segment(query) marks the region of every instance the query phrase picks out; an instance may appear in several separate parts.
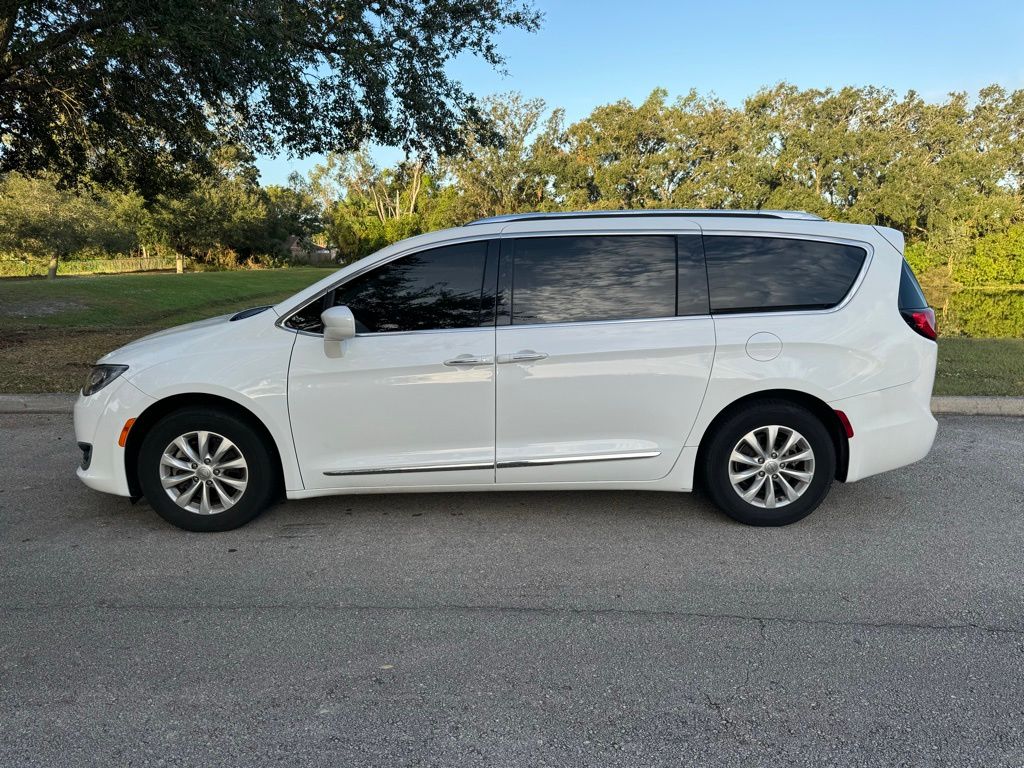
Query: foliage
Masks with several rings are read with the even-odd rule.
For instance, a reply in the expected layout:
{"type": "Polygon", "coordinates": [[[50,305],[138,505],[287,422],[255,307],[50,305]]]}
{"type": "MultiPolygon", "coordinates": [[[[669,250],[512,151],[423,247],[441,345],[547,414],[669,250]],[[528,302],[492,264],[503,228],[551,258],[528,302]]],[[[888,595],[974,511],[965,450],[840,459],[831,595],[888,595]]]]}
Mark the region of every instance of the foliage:
{"type": "Polygon", "coordinates": [[[64,256],[91,247],[94,251],[109,252],[131,249],[136,243],[135,234],[125,221],[125,214],[134,207],[134,201],[117,193],[96,194],[75,192],[58,189],[50,177],[32,179],[17,175],[0,178],[0,251],[18,252],[37,257],[64,256]]]}
{"type": "Polygon", "coordinates": [[[465,152],[436,157],[414,152],[389,168],[376,163],[366,144],[347,153],[332,153],[305,178],[293,175],[287,187],[260,187],[251,149],[222,135],[204,150],[208,170],[182,169],[183,183],[150,198],[101,186],[77,195],[60,190],[57,177],[27,178],[10,173],[2,183],[11,190],[0,204],[0,250],[69,255],[86,250],[181,252],[201,266],[280,262],[290,235],[335,247],[343,264],[405,237],[497,214],[535,210],[638,208],[799,208],[836,220],[895,227],[905,233],[907,259],[928,286],[1024,284],[1024,93],[991,86],[970,97],[956,92],[939,104],[873,87],[807,91],[784,83],[757,92],[737,108],[693,91],[673,100],[659,88],[638,105],[625,100],[602,106],[568,126],[562,111],[513,93],[484,99],[478,106],[488,127],[464,125],[458,141],[465,152]]]}
{"type": "Polygon", "coordinates": [[[963,289],[952,293],[946,300],[937,302],[929,297],[938,307],[940,333],[945,337],[956,335],[983,338],[1024,338],[1024,289],[963,289]]]}
{"type": "Polygon", "coordinates": [[[226,267],[234,266],[239,256],[246,258],[260,251],[266,243],[270,212],[266,195],[258,184],[258,176],[248,156],[237,148],[228,147],[215,154],[212,159],[217,172],[213,177],[197,177],[186,194],[174,196],[164,194],[158,197],[152,211],[154,229],[163,244],[178,252],[226,267]]]}
{"type": "Polygon", "coordinates": [[[483,104],[491,125],[502,139],[499,143],[490,142],[470,129],[465,134],[466,152],[447,160],[442,171],[455,181],[457,196],[449,202],[456,219],[467,220],[506,213],[557,209],[551,182],[553,148],[562,126],[562,112],[558,109],[545,119],[545,102],[540,99],[524,100],[520,94],[513,94],[485,99],[483,104]]]}
{"type": "Polygon", "coordinates": [[[456,225],[456,221],[443,209],[452,200],[429,171],[426,160],[407,160],[391,168],[381,168],[372,159],[368,150],[363,148],[357,152],[346,155],[329,155],[325,162],[315,167],[306,181],[294,180],[310,197],[320,201],[324,211],[326,240],[338,248],[340,261],[346,263],[394,242],[429,230],[456,225]]]}
{"type": "Polygon", "coordinates": [[[210,170],[208,148],[225,141],[265,153],[282,148],[297,155],[353,150],[368,140],[412,149],[450,152],[459,146],[460,126],[481,119],[475,100],[447,72],[447,64],[459,55],[471,54],[500,69],[504,62],[493,39],[505,27],[537,29],[540,15],[522,0],[415,0],[369,3],[358,0],[55,0],[9,0],[0,9],[0,172],[52,172],[68,185],[84,179],[139,190],[148,200],[187,177],[188,168],[210,170]]]}
{"type": "Polygon", "coordinates": [[[957,281],[970,286],[1000,284],[1024,284],[1024,224],[1011,226],[1007,231],[991,233],[975,240],[966,256],[957,262],[952,273],[957,281]]]}

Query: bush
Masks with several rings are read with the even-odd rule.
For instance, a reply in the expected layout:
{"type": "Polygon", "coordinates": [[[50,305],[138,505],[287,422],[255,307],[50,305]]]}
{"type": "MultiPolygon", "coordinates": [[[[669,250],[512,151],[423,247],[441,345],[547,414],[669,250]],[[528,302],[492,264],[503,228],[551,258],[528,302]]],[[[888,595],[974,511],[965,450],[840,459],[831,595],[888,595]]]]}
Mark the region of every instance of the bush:
{"type": "Polygon", "coordinates": [[[1008,285],[1024,284],[1024,225],[1016,225],[1004,232],[987,235],[975,241],[966,258],[956,261],[953,270],[953,278],[966,286],[978,286],[999,284],[1008,285]]]}
{"type": "Polygon", "coordinates": [[[945,264],[945,259],[940,250],[926,242],[911,243],[905,247],[905,257],[915,274],[919,277],[932,270],[945,264]]]}
{"type": "Polygon", "coordinates": [[[1024,338],[1024,290],[985,290],[966,289],[954,292],[940,309],[939,327],[941,335],[948,336],[959,335],[982,338],[1024,338]]]}

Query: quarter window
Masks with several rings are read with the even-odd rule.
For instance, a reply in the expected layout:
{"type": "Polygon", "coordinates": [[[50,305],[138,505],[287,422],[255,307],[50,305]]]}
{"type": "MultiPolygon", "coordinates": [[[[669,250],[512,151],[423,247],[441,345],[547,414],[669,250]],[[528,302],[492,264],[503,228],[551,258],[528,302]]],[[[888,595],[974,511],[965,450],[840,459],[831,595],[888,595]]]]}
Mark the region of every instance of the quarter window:
{"type": "Polygon", "coordinates": [[[711,310],[718,313],[830,308],[840,303],[850,290],[864,263],[866,252],[863,248],[835,243],[788,238],[737,236],[704,236],[711,310]]]}
{"type": "Polygon", "coordinates": [[[512,324],[554,323],[668,317],[676,315],[676,242],[673,236],[611,236],[575,236],[514,239],[511,243],[513,257],[512,324]]]}

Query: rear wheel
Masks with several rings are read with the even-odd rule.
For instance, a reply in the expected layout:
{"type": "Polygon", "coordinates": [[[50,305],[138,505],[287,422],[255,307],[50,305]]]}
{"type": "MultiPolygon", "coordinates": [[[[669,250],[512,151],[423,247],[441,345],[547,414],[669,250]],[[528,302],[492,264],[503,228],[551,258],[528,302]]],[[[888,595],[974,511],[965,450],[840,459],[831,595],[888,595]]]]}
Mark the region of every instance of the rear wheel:
{"type": "Polygon", "coordinates": [[[829,491],[835,472],[835,448],[826,428],[816,416],[800,406],[784,401],[760,401],[730,417],[716,429],[705,455],[704,473],[706,487],[713,502],[729,516],[742,523],[760,526],[781,526],[802,519],[819,506],[829,491]]]}
{"type": "Polygon", "coordinates": [[[163,519],[183,529],[202,532],[225,531],[244,525],[272,504],[275,476],[271,453],[260,434],[243,419],[209,408],[191,408],[175,412],[163,418],[147,433],[141,445],[138,464],[139,481],[144,494],[153,508],[163,519]]]}

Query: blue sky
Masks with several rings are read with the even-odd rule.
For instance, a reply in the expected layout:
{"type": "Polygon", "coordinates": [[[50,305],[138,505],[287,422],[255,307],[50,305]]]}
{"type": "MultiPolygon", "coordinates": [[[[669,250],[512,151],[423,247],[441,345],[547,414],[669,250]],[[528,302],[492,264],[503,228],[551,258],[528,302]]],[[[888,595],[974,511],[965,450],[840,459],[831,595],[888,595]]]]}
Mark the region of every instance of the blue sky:
{"type": "MultiPolygon", "coordinates": [[[[973,91],[992,82],[1011,89],[1024,87],[1024,2],[979,0],[967,3],[938,0],[930,2],[870,1],[728,2],[697,3],[666,0],[533,0],[545,16],[542,29],[534,35],[512,30],[501,35],[499,44],[506,57],[508,74],[504,77],[471,57],[454,61],[449,71],[479,96],[515,90],[565,108],[570,121],[583,117],[596,106],[624,98],[639,102],[656,87],[665,87],[674,96],[695,88],[737,105],[759,88],[785,80],[804,88],[867,85],[890,87],[901,93],[913,88],[928,100],[940,100],[951,90],[973,91]]],[[[258,159],[263,182],[284,184],[291,171],[306,172],[319,158],[290,158],[283,156],[258,159]]],[[[398,158],[397,152],[380,149],[376,153],[384,163],[398,158]]]]}

